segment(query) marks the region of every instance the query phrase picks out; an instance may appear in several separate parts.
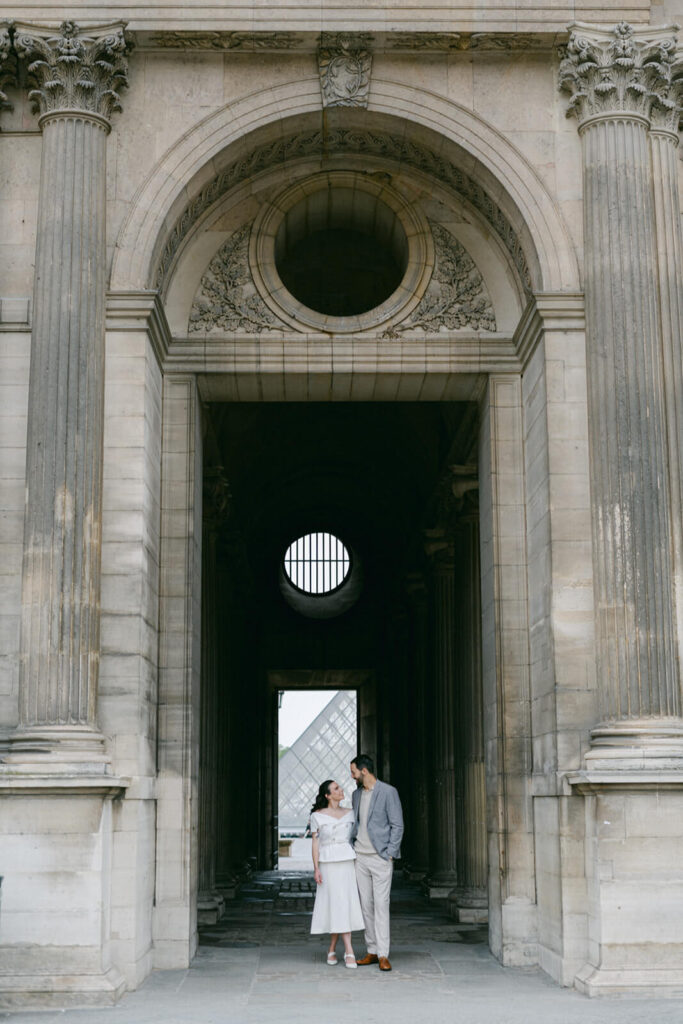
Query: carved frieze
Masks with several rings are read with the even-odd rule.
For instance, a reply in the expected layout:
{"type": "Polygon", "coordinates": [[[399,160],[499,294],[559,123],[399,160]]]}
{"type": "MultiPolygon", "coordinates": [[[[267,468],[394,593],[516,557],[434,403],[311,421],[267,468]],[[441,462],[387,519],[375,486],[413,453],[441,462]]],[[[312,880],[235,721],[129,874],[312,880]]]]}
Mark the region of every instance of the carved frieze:
{"type": "Polygon", "coordinates": [[[175,31],[165,31],[149,36],[145,42],[146,48],[184,50],[207,50],[244,52],[257,51],[282,51],[295,50],[301,47],[303,42],[303,36],[289,32],[240,32],[236,31],[220,32],[206,32],[198,33],[175,31]]]}
{"type": "Polygon", "coordinates": [[[403,137],[341,128],[325,132],[318,130],[282,138],[253,149],[248,155],[230,165],[196,195],[182,213],[161,255],[156,278],[156,287],[162,287],[180,245],[198,218],[214,203],[238,184],[273,166],[293,160],[324,153],[331,154],[367,155],[414,168],[437,179],[450,188],[480,212],[500,238],[518,271],[525,292],[531,292],[530,273],[519,238],[505,215],[480,184],[444,157],[403,137]]]}
{"type": "Polygon", "coordinates": [[[11,22],[0,23],[0,109],[12,109],[12,105],[9,101],[5,90],[7,86],[14,83],[16,75],[16,58],[12,48],[12,41],[10,33],[11,22]]]}
{"type": "Polygon", "coordinates": [[[344,106],[349,107],[367,107],[368,103],[372,62],[372,55],[367,46],[367,37],[360,35],[335,34],[331,36],[324,35],[318,54],[318,60],[322,101],[324,107],[344,106]]]}
{"type": "Polygon", "coordinates": [[[132,46],[130,38],[124,31],[124,23],[110,24],[97,29],[82,30],[72,21],[64,21],[56,34],[54,30],[23,24],[16,26],[15,49],[20,58],[29,61],[28,69],[30,80],[35,86],[29,94],[35,110],[43,115],[64,110],[76,110],[91,113],[106,118],[121,107],[118,90],[127,84],[128,63],[127,56],[132,46]]]}
{"type": "Polygon", "coordinates": [[[432,233],[434,238],[435,266],[430,282],[422,299],[406,320],[392,328],[390,333],[394,335],[409,330],[420,330],[432,334],[445,330],[469,329],[496,331],[496,323],[494,310],[483,279],[473,260],[459,241],[441,225],[430,221],[432,233]]]}
{"type": "Polygon", "coordinates": [[[248,255],[251,223],[237,230],[224,244],[212,260],[201,281],[197,296],[191,309],[188,327],[189,333],[218,331],[225,332],[238,332],[250,334],[276,329],[281,326],[265,304],[256,290],[250,268],[248,255]]]}
{"type": "Polygon", "coordinates": [[[560,88],[571,95],[568,114],[576,114],[580,122],[601,114],[623,113],[649,117],[653,107],[664,110],[674,101],[671,95],[676,53],[676,39],[672,29],[635,28],[626,22],[605,30],[579,24],[572,33],[559,72],[560,88]]]}

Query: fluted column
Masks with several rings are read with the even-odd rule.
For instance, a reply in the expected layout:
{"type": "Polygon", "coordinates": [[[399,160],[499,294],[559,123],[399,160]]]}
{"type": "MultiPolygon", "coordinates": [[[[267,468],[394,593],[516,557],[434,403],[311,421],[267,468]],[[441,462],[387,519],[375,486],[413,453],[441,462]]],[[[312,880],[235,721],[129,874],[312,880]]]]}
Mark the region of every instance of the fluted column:
{"type": "Polygon", "coordinates": [[[652,181],[648,135],[650,110],[669,43],[670,30],[635,29],[623,22],[612,29],[576,24],[560,69],[561,86],[572,94],[571,108],[577,116],[583,144],[585,273],[588,361],[588,393],[598,674],[602,720],[593,732],[593,749],[586,758],[594,767],[660,761],[682,753],[683,729],[674,622],[671,501],[662,338],[659,316],[652,181]]]}
{"type": "Polygon", "coordinates": [[[105,155],[110,113],[119,108],[117,89],[126,82],[128,47],[121,22],[84,33],[70,21],[55,30],[20,24],[15,26],[15,47],[36,87],[31,92],[43,133],[34,285],[27,446],[27,497],[24,545],[20,695],[20,725],[13,739],[13,758],[32,762],[46,758],[59,761],[103,763],[103,740],[96,727],[96,704],[99,657],[99,635],[103,421],[105,277],[105,155]]]}
{"type": "Polygon", "coordinates": [[[485,768],[481,644],[481,591],[479,541],[479,525],[475,499],[473,509],[461,517],[455,539],[456,584],[459,597],[456,624],[457,661],[456,764],[457,786],[457,868],[458,884],[449,897],[449,903],[460,921],[479,922],[487,919],[488,897],[487,888],[488,876],[485,768]]]}
{"type": "Polygon", "coordinates": [[[229,514],[229,488],[221,466],[205,467],[203,491],[202,586],[201,628],[202,632],[201,667],[201,687],[198,839],[199,843],[198,914],[199,924],[214,924],[221,915],[224,901],[216,886],[219,795],[218,791],[220,710],[219,703],[219,618],[217,556],[219,532],[229,514]]]}
{"type": "Polygon", "coordinates": [[[430,842],[429,823],[430,776],[429,750],[430,744],[430,693],[428,685],[428,599],[426,582],[422,573],[413,573],[408,578],[406,587],[408,600],[411,611],[411,633],[410,670],[413,699],[412,708],[413,748],[416,754],[410,770],[411,790],[409,829],[406,836],[408,852],[406,870],[408,877],[414,880],[422,880],[428,875],[430,842]]]}
{"type": "Polygon", "coordinates": [[[455,613],[454,552],[451,538],[444,538],[432,553],[432,655],[433,701],[432,715],[433,731],[432,791],[429,810],[431,839],[430,850],[430,870],[427,886],[430,897],[446,898],[457,882],[456,857],[455,701],[455,613]]]}
{"type": "Polygon", "coordinates": [[[669,469],[671,488],[674,572],[677,598],[679,667],[683,649],[683,248],[678,177],[678,128],[683,100],[683,52],[676,53],[673,45],[670,49],[671,60],[661,64],[662,72],[669,82],[661,82],[651,112],[650,142],[656,239],[656,247],[664,368],[667,431],[669,443],[669,469]]]}

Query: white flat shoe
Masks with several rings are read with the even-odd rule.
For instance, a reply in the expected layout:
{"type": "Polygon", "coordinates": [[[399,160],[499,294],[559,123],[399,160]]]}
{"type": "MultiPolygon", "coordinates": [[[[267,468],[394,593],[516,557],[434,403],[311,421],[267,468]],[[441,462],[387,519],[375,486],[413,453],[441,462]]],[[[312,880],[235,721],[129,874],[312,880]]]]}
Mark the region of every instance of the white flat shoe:
{"type": "Polygon", "coordinates": [[[357,969],[357,964],[356,960],[355,955],[351,954],[345,954],[344,958],[345,960],[345,967],[349,969],[357,969]]]}
{"type": "Polygon", "coordinates": [[[332,966],[338,963],[337,957],[335,953],[328,953],[326,961],[328,965],[332,966]]]}

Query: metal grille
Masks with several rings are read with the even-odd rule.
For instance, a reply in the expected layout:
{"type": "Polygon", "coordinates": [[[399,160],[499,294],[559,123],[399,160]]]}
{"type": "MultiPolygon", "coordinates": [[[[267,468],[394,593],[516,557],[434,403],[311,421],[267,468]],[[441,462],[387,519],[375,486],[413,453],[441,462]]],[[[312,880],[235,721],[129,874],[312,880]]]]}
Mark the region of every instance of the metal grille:
{"type": "Polygon", "coordinates": [[[288,548],[284,558],[284,567],[288,578],[295,587],[309,594],[326,594],[338,588],[345,581],[350,569],[350,555],[342,541],[328,533],[319,532],[308,534],[296,540],[288,548]]]}

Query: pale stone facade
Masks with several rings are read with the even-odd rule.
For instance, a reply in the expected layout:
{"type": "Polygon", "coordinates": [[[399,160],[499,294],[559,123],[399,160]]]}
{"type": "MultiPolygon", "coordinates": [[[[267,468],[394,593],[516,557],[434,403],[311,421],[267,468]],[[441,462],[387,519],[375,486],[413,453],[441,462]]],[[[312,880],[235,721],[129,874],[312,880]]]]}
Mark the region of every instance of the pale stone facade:
{"type": "Polygon", "coordinates": [[[271,867],[275,818],[273,700],[276,686],[352,685],[359,690],[360,741],[403,794],[407,819],[404,869],[464,921],[488,920],[491,951],[506,965],[539,965],[558,983],[590,994],[683,992],[683,525],[683,254],[678,136],[683,88],[680,1],[558,5],[480,3],[474,7],[347,3],[331,8],[271,4],[94,6],[3,5],[0,29],[0,574],[0,1007],[111,1003],[153,970],[189,964],[197,944],[197,899],[215,917],[249,864],[271,867]],[[277,559],[311,510],[349,535],[365,577],[357,608],[323,623],[286,609],[277,592],[277,559]],[[368,301],[349,309],[295,294],[317,268],[291,254],[349,231],[370,239],[399,274],[382,292],[380,272],[361,260],[354,286],[368,301]]]}

